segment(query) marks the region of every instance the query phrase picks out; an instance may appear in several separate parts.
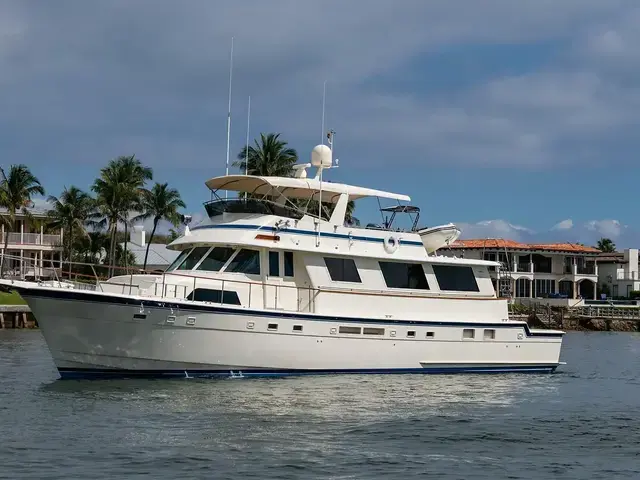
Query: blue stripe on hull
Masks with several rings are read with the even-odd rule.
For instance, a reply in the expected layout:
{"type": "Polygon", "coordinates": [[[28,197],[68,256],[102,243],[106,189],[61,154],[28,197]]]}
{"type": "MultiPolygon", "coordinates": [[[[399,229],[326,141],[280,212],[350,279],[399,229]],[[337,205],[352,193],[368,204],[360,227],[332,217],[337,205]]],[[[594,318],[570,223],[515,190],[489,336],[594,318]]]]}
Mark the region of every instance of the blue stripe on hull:
{"type": "MultiPolygon", "coordinates": [[[[270,226],[235,224],[214,224],[212,225],[206,225],[196,226],[190,230],[193,231],[208,229],[229,229],[252,230],[256,230],[272,232],[287,233],[302,235],[317,236],[318,234],[316,231],[304,230],[292,228],[284,228],[280,229],[270,226]]],[[[343,234],[328,232],[321,232],[322,237],[336,238],[379,243],[384,243],[384,238],[362,236],[343,234]]],[[[422,241],[401,240],[399,244],[423,247],[422,241]]],[[[398,233],[389,231],[388,233],[398,233]]]]}
{"type": "Polygon", "coordinates": [[[472,366],[438,367],[383,369],[352,369],[330,370],[298,370],[294,369],[276,370],[149,370],[132,370],[77,368],[57,368],[62,379],[113,379],[136,378],[238,378],[250,377],[254,378],[300,376],[317,375],[360,374],[476,374],[527,373],[553,373],[559,365],[524,365],[472,366]]]}

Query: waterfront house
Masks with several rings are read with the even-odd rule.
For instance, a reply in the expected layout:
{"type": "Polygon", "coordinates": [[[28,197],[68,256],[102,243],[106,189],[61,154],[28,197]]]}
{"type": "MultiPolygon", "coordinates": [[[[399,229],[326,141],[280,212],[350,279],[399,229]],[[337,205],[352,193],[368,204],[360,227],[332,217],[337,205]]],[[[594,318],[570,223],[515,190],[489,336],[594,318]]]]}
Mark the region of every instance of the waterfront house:
{"type": "MultiPolygon", "coordinates": [[[[147,270],[160,270],[164,271],[179,255],[180,251],[168,249],[165,244],[151,243],[149,246],[149,250],[147,262],[147,270]]],[[[131,252],[135,255],[135,266],[143,267],[147,244],[146,241],[146,233],[143,226],[137,225],[131,228],[127,250],[131,252]]],[[[124,243],[120,244],[124,247],[124,243]]]]}
{"type": "Polygon", "coordinates": [[[638,249],[626,249],[622,252],[602,253],[598,256],[597,260],[599,267],[599,283],[602,290],[612,297],[629,297],[632,291],[640,291],[639,258],[639,253],[638,249]]]}
{"type": "Polygon", "coordinates": [[[517,299],[549,299],[545,302],[560,305],[575,304],[577,299],[595,299],[597,294],[598,272],[598,255],[602,252],[592,247],[569,243],[531,244],[502,239],[470,239],[457,241],[448,249],[440,249],[437,254],[451,256],[498,261],[504,265],[502,269],[490,267],[493,284],[499,294],[517,299]]]}
{"type": "MultiPolygon", "coordinates": [[[[47,226],[47,210],[40,208],[32,207],[28,209],[32,218],[28,218],[20,212],[16,213],[13,227],[10,232],[3,224],[0,230],[0,255],[6,255],[4,273],[5,277],[30,279],[41,278],[53,278],[56,273],[53,268],[61,268],[63,246],[63,229],[50,230],[47,226]],[[4,250],[5,236],[8,237],[7,251],[4,250]]],[[[0,208],[0,215],[6,215],[6,209],[0,208]]]]}

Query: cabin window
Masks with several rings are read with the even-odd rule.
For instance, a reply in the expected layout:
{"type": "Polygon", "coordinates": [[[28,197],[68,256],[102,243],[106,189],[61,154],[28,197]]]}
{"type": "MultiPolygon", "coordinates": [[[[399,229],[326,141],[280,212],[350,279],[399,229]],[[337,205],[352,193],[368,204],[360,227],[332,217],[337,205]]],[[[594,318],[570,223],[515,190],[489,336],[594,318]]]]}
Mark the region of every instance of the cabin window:
{"type": "Polygon", "coordinates": [[[197,288],[186,297],[189,300],[207,302],[228,304],[235,305],[241,305],[237,292],[230,290],[226,290],[224,291],[216,289],[197,288]]]}
{"type": "Polygon", "coordinates": [[[280,270],[279,266],[280,256],[279,252],[275,251],[269,251],[269,276],[273,276],[276,277],[280,275],[280,270]]]}
{"type": "Polygon", "coordinates": [[[408,331],[407,333],[407,337],[411,338],[415,338],[416,334],[416,331],[408,331]]]}
{"type": "Polygon", "coordinates": [[[184,261],[175,268],[175,270],[191,270],[197,265],[200,260],[204,255],[211,247],[195,247],[192,251],[184,260],[184,261]]]}
{"type": "Polygon", "coordinates": [[[256,250],[242,249],[238,253],[230,262],[228,266],[226,267],[225,272],[240,273],[255,275],[260,275],[260,258],[259,251],[256,250]]]}
{"type": "Polygon", "coordinates": [[[294,277],[294,273],[293,252],[286,252],[285,250],[284,255],[284,276],[287,277],[294,277]]]}
{"type": "Polygon", "coordinates": [[[361,281],[357,268],[353,259],[343,258],[325,257],[324,260],[332,280],[339,282],[348,282],[361,283],[361,281]]]}
{"type": "Polygon", "coordinates": [[[234,249],[226,247],[214,247],[209,253],[200,264],[196,269],[203,271],[219,272],[233,254],[234,253],[234,249]]]}
{"type": "Polygon", "coordinates": [[[366,335],[384,335],[385,331],[385,329],[384,328],[364,327],[363,330],[363,334],[366,335]]]}
{"type": "Polygon", "coordinates": [[[293,331],[296,332],[302,332],[303,330],[303,326],[301,325],[294,325],[293,327],[293,331]]]}
{"type": "Polygon", "coordinates": [[[361,334],[361,327],[341,326],[339,328],[339,333],[344,334],[361,334]]]}
{"type": "Polygon", "coordinates": [[[475,337],[475,330],[473,329],[463,329],[463,336],[462,334],[463,339],[474,339],[475,337]]]}
{"type": "Polygon", "coordinates": [[[414,264],[394,262],[379,262],[380,267],[387,286],[388,288],[417,289],[428,290],[429,286],[423,268],[421,264],[414,264]]]}
{"type": "Polygon", "coordinates": [[[495,338],[495,329],[485,329],[484,332],[484,340],[494,340],[495,338]]]}
{"type": "Polygon", "coordinates": [[[278,324],[276,323],[269,323],[267,329],[271,331],[276,331],[278,328],[278,324]]]}
{"type": "Polygon", "coordinates": [[[441,290],[446,291],[461,291],[478,292],[479,288],[472,267],[468,266],[463,266],[441,265],[434,264],[432,266],[437,280],[441,290]]]}
{"type": "Polygon", "coordinates": [[[169,271],[173,270],[183,262],[187,256],[192,250],[193,249],[188,249],[181,251],[178,257],[171,263],[167,269],[167,271],[169,271]]]}
{"type": "Polygon", "coordinates": [[[435,335],[433,331],[430,331],[426,332],[426,338],[434,338],[435,335]]]}

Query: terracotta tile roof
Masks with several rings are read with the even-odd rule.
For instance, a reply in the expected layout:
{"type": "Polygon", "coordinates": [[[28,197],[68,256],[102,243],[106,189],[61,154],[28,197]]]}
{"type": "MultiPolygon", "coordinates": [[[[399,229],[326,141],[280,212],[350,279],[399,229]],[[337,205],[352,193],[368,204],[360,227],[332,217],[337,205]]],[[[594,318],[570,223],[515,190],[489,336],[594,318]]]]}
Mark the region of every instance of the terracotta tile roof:
{"type": "Polygon", "coordinates": [[[571,243],[546,243],[534,244],[522,243],[506,239],[469,239],[467,240],[459,240],[450,246],[453,249],[498,249],[527,250],[567,252],[584,253],[602,253],[597,248],[571,243]]]}
{"type": "Polygon", "coordinates": [[[598,257],[598,262],[613,263],[619,263],[624,262],[624,253],[620,252],[601,252],[598,257]]]}

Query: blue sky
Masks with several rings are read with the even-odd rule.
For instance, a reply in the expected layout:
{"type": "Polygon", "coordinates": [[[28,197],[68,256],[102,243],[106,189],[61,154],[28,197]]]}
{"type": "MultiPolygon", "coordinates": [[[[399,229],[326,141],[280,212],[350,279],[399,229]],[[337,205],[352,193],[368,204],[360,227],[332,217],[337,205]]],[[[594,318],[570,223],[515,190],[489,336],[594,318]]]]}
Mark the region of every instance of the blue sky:
{"type": "Polygon", "coordinates": [[[580,241],[591,243],[604,234],[624,248],[640,244],[636,205],[640,165],[635,159],[640,146],[640,72],[638,51],[640,3],[621,0],[503,0],[395,1],[369,0],[365,9],[357,2],[281,0],[261,1],[216,1],[114,0],[109,2],[4,0],[0,5],[0,163],[27,163],[51,194],[57,195],[66,184],[88,189],[100,167],[113,157],[133,153],[154,169],[156,181],[167,181],[179,189],[195,217],[202,215],[201,203],[210,197],[203,181],[225,172],[229,39],[235,36],[232,132],[231,150],[234,157],[245,142],[247,96],[252,96],[251,136],[276,130],[307,160],[313,146],[321,140],[322,84],[327,81],[326,127],[336,129],[336,152],[341,168],[330,173],[332,180],[406,193],[423,209],[422,224],[459,223],[466,238],[496,236],[525,241],[580,241]]]}

